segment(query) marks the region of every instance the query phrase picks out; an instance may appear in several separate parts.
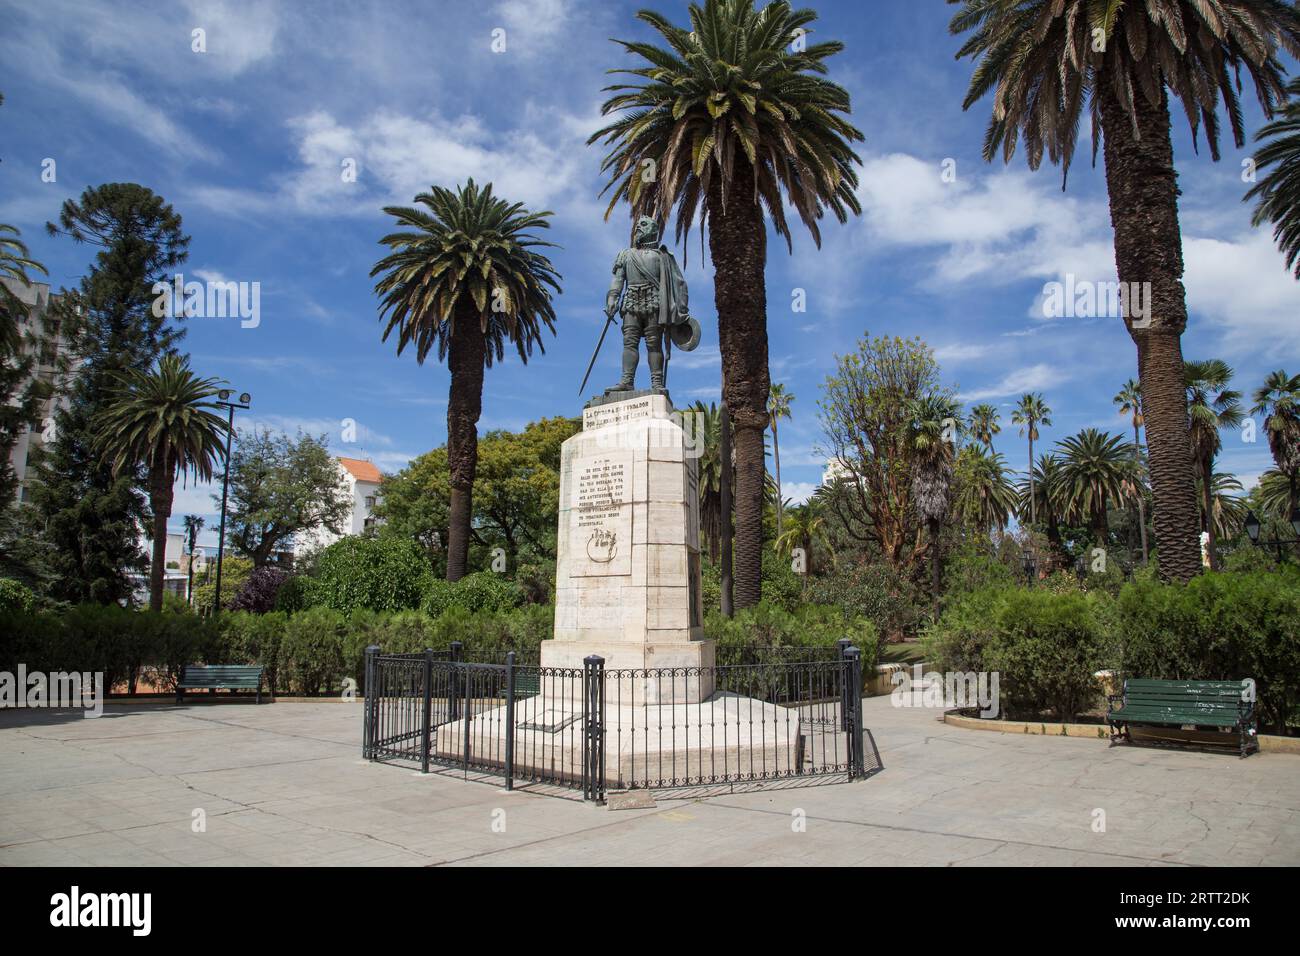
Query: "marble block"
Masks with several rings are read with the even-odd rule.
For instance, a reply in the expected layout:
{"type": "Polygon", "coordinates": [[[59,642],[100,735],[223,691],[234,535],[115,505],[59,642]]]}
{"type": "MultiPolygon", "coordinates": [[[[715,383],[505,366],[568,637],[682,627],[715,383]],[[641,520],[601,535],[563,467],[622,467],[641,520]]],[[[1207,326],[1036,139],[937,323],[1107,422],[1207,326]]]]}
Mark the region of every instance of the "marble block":
{"type": "MultiPolygon", "coordinates": [[[[583,410],[583,431],[567,440],[562,447],[557,548],[556,610],[553,639],[541,643],[541,662],[544,667],[579,668],[588,655],[602,656],[608,668],[711,668],[715,662],[713,645],[703,639],[698,500],[698,444],[693,430],[663,395],[639,394],[622,401],[606,401],[583,410]]],[[[697,702],[712,693],[711,680],[697,681],[689,698],[697,702]]]]}

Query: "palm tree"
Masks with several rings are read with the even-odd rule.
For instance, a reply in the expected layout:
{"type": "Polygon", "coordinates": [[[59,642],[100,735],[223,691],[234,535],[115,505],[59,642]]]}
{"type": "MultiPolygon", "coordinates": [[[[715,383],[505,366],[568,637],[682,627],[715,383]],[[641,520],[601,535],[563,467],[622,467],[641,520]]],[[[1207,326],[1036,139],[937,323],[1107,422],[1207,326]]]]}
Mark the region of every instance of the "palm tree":
{"type": "Polygon", "coordinates": [[[1239,427],[1245,415],[1240,402],[1241,393],[1229,388],[1233,371],[1224,361],[1215,360],[1185,362],[1186,391],[1189,414],[1189,432],[1192,456],[1198,471],[1201,526],[1208,535],[1208,552],[1211,569],[1217,569],[1217,536],[1213,521],[1205,516],[1213,514],[1211,499],[1213,487],[1213,468],[1215,459],[1222,446],[1220,428],[1239,427]]]}
{"type": "Polygon", "coordinates": [[[864,138],[844,117],[851,110],[848,92],[824,78],[827,59],[844,48],[840,42],[805,43],[806,27],[817,18],[814,10],[795,10],[784,0],[755,9],[753,0],[707,0],[689,6],[690,29],[678,27],[656,12],[643,10],[636,16],[655,30],[667,45],[617,40],[643,64],[614,72],[627,75],[632,81],[610,87],[601,112],[620,116],[590,137],[589,144],[603,139],[609,150],[601,168],[609,174],[610,213],[620,200],[627,200],[632,216],[649,215],[665,223],[675,215],[677,240],[685,241],[696,219],[707,234],[712,263],[723,373],[723,395],[735,432],[735,605],[744,608],[760,601],[764,467],[763,438],[768,425],[769,376],[765,278],[767,216],[776,234],[792,244],[786,209],[788,203],[820,247],[820,221],[828,210],[841,222],[860,211],[854,165],[861,163],[849,144],[864,138]]]}
{"type": "Polygon", "coordinates": [[[956,438],[955,430],[960,417],[960,405],[946,394],[930,393],[912,401],[909,410],[909,451],[911,455],[911,494],[918,516],[926,525],[929,541],[932,594],[937,598],[942,584],[939,535],[950,508],[956,438]]]}
{"type": "MultiPolygon", "coordinates": [[[[1130,415],[1134,432],[1134,460],[1140,477],[1141,442],[1140,431],[1144,422],[1142,411],[1141,386],[1137,381],[1129,378],[1113,399],[1113,403],[1119,407],[1119,415],[1130,415]]],[[[1149,559],[1145,512],[1145,495],[1139,487],[1134,494],[1138,509],[1142,564],[1146,565],[1149,559]]]]}
{"type": "Polygon", "coordinates": [[[1000,414],[995,406],[990,404],[977,404],[970,409],[967,426],[968,431],[972,438],[984,445],[986,450],[992,455],[993,449],[992,444],[994,436],[1000,433],[1001,429],[999,422],[1000,414]]]}
{"type": "Polygon", "coordinates": [[[23,336],[19,328],[19,317],[26,314],[27,308],[12,287],[28,288],[32,283],[28,271],[48,275],[46,268],[40,263],[30,258],[27,246],[20,239],[21,232],[14,226],[0,223],[0,356],[16,355],[22,347],[23,336]]]}
{"type": "Polygon", "coordinates": [[[1062,550],[1062,539],[1059,526],[1066,512],[1061,475],[1062,463],[1059,457],[1051,453],[1040,455],[1038,461],[1023,480],[1016,485],[1016,511],[1022,521],[1031,511],[1043,515],[1048,540],[1058,552],[1062,550]]]}
{"type": "Polygon", "coordinates": [[[708,550],[711,563],[716,566],[720,557],[721,531],[721,491],[722,475],[721,452],[721,411],[714,402],[706,406],[702,401],[696,401],[691,410],[694,417],[694,439],[700,452],[697,460],[700,518],[700,531],[708,550]]]}
{"type": "Polygon", "coordinates": [[[791,418],[791,405],[795,397],[781,382],[770,385],[768,407],[768,411],[773,441],[773,449],[777,498],[776,521],[777,536],[781,536],[784,505],[781,493],[781,478],[778,433],[778,421],[791,418]]]}
{"type": "Polygon", "coordinates": [[[1293,507],[1290,502],[1292,493],[1291,486],[1287,475],[1275,469],[1268,469],[1261,475],[1255,492],[1259,502],[1261,514],[1285,523],[1293,512],[1293,507]]]}
{"type": "Polygon", "coordinates": [[[513,345],[521,362],[526,363],[535,347],[544,353],[542,326],[555,333],[551,290],[559,293],[559,276],[549,259],[532,249],[555,245],[538,239],[529,230],[549,228],[550,212],[533,213],[494,195],[491,183],[481,188],[471,179],[456,191],[436,186],[413,199],[421,208],[389,206],[384,209],[405,231],[391,233],[379,241],[392,251],[371,269],[371,277],[384,273],[374,290],[381,296],[380,316],[387,319],[383,341],[396,331],[398,355],[413,342],[420,365],[436,345],[439,361],[446,361],[451,372],[446,430],[450,489],[446,580],[455,582],[466,574],[472,505],[472,489],[477,467],[477,423],[481,413],[484,369],[503,359],[507,342],[513,345]]]}
{"type": "Polygon", "coordinates": [[[185,539],[188,552],[190,557],[187,566],[187,581],[186,600],[192,603],[193,575],[193,564],[198,536],[204,526],[205,522],[201,516],[191,514],[184,516],[183,520],[185,539]]]}
{"type": "Polygon", "coordinates": [[[790,509],[788,527],[774,542],[774,547],[778,554],[789,556],[797,548],[801,548],[805,559],[804,582],[815,572],[814,554],[816,549],[824,549],[828,554],[832,550],[818,498],[815,494],[807,503],[790,509]]]}
{"type": "Polygon", "coordinates": [[[1268,170],[1245,195],[1245,201],[1257,200],[1251,224],[1257,227],[1269,221],[1274,225],[1274,239],[1284,254],[1288,268],[1294,268],[1296,277],[1300,280],[1300,78],[1294,78],[1286,87],[1288,101],[1281,110],[1280,118],[1262,127],[1256,134],[1256,142],[1265,144],[1253,155],[1256,171],[1268,170]]]}
{"type": "Polygon", "coordinates": [[[985,450],[977,445],[966,445],[957,457],[953,511],[962,522],[985,533],[989,533],[995,528],[1004,530],[1017,506],[1017,492],[1008,476],[1004,456],[985,450]]]}
{"type": "MultiPolygon", "coordinates": [[[[1248,508],[1247,503],[1242,495],[1243,485],[1232,475],[1215,471],[1212,478],[1210,499],[1212,520],[1215,530],[1216,539],[1230,539],[1241,530],[1248,508]]],[[[1204,503],[1202,479],[1197,480],[1198,495],[1204,503]]]]}
{"type": "Polygon", "coordinates": [[[1019,433],[1023,438],[1027,433],[1029,446],[1030,524],[1037,524],[1037,497],[1034,492],[1035,477],[1033,472],[1034,452],[1034,443],[1039,437],[1038,425],[1051,426],[1051,409],[1046,404],[1041,393],[1024,393],[1012,413],[1011,422],[1021,427],[1019,433]]]}
{"type": "Polygon", "coordinates": [[[1086,524],[1093,532],[1095,546],[1108,548],[1109,539],[1108,508],[1122,503],[1132,487],[1134,467],[1131,450],[1120,436],[1089,428],[1060,441],[1060,489],[1068,517],[1086,524]]]}
{"type": "Polygon", "coordinates": [[[1246,142],[1238,78],[1248,71],[1258,100],[1267,117],[1284,93],[1279,47],[1294,56],[1300,53],[1300,10],[1280,0],[1148,0],[1142,3],[1117,0],[949,0],[962,6],[951,22],[952,33],[972,33],[958,53],[978,60],[964,104],[968,108],[988,93],[994,100],[983,151],[989,162],[1000,153],[1008,163],[1022,137],[1030,169],[1038,169],[1045,154],[1068,175],[1085,106],[1090,114],[1094,157],[1103,145],[1118,281],[1125,290],[1143,290],[1146,309],[1126,311],[1125,324],[1136,345],[1142,387],[1161,576],[1167,580],[1187,580],[1200,572],[1193,465],[1188,435],[1181,338],[1187,322],[1176,173],[1171,140],[1170,92],[1180,101],[1196,139],[1203,124],[1212,159],[1219,159],[1219,97],[1223,100],[1234,143],[1240,148],[1246,142]]]}
{"type": "Polygon", "coordinates": [[[168,521],[172,506],[174,484],[178,477],[193,474],[198,481],[211,481],[215,464],[223,460],[227,421],[210,410],[218,406],[209,400],[223,383],[214,378],[199,379],[190,368],[188,357],[164,353],[153,371],[129,370],[116,374],[119,389],[96,421],[96,449],[116,475],[143,465],[147,470],[153,525],[150,570],[150,609],[158,612],[162,608],[168,521]]]}
{"type": "Polygon", "coordinates": [[[1267,433],[1271,452],[1279,473],[1285,477],[1288,489],[1286,515],[1290,515],[1296,508],[1300,494],[1300,375],[1290,376],[1283,370],[1276,370],[1268,375],[1263,385],[1254,392],[1251,414],[1266,414],[1264,425],[1267,433]]]}

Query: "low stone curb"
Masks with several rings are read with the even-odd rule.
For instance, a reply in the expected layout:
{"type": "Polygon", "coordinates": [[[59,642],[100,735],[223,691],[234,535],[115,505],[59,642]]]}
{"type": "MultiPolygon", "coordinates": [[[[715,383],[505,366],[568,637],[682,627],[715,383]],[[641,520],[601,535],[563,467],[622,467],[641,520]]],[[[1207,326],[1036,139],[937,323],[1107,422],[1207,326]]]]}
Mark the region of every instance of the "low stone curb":
{"type": "MultiPolygon", "coordinates": [[[[944,723],[964,729],[1049,736],[1079,737],[1109,741],[1109,730],[1105,724],[1054,723],[989,719],[965,716],[954,710],[944,713],[944,723]]],[[[1222,739],[1198,731],[1169,730],[1155,733],[1139,728],[1132,728],[1133,738],[1139,740],[1171,740],[1194,743],[1222,743],[1222,739]]],[[[1284,753],[1300,755],[1300,738],[1259,734],[1257,738],[1260,752],[1284,753]]]]}

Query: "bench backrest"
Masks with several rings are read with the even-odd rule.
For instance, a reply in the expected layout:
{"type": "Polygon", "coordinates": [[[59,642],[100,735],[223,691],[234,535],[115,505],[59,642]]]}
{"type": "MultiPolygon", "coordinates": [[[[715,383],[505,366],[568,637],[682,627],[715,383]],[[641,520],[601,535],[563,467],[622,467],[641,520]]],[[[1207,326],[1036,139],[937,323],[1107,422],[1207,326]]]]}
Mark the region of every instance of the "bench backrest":
{"type": "Polygon", "coordinates": [[[183,668],[180,683],[207,684],[254,683],[260,679],[264,670],[263,665],[188,665],[183,668]]]}
{"type": "Polygon", "coordinates": [[[1244,700],[1249,683],[1241,681],[1206,681],[1131,679],[1124,683],[1124,702],[1126,707],[1135,707],[1177,713],[1234,716],[1241,712],[1244,701],[1248,710],[1251,702],[1244,700]]]}

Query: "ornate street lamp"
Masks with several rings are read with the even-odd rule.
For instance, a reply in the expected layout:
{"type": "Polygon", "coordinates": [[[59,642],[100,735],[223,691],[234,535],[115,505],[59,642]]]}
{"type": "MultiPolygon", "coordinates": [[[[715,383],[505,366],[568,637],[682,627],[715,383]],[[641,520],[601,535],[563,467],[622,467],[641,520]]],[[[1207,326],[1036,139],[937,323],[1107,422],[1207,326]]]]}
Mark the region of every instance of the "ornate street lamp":
{"type": "Polygon", "coordinates": [[[221,389],[218,394],[216,405],[228,408],[228,427],[225,451],[225,461],[219,531],[218,552],[216,566],[215,597],[212,611],[214,615],[219,613],[221,606],[222,573],[230,464],[231,442],[233,431],[233,418],[235,409],[248,409],[252,401],[249,393],[240,393],[237,403],[230,400],[233,393],[231,389],[221,389]]]}
{"type": "Polygon", "coordinates": [[[1276,536],[1271,539],[1261,540],[1261,522],[1253,512],[1249,509],[1243,523],[1247,534],[1252,544],[1256,546],[1265,545],[1271,545],[1275,547],[1279,561],[1283,559],[1283,548],[1295,548],[1300,547],[1300,506],[1292,510],[1289,521],[1295,537],[1291,540],[1284,540],[1276,536]]]}

